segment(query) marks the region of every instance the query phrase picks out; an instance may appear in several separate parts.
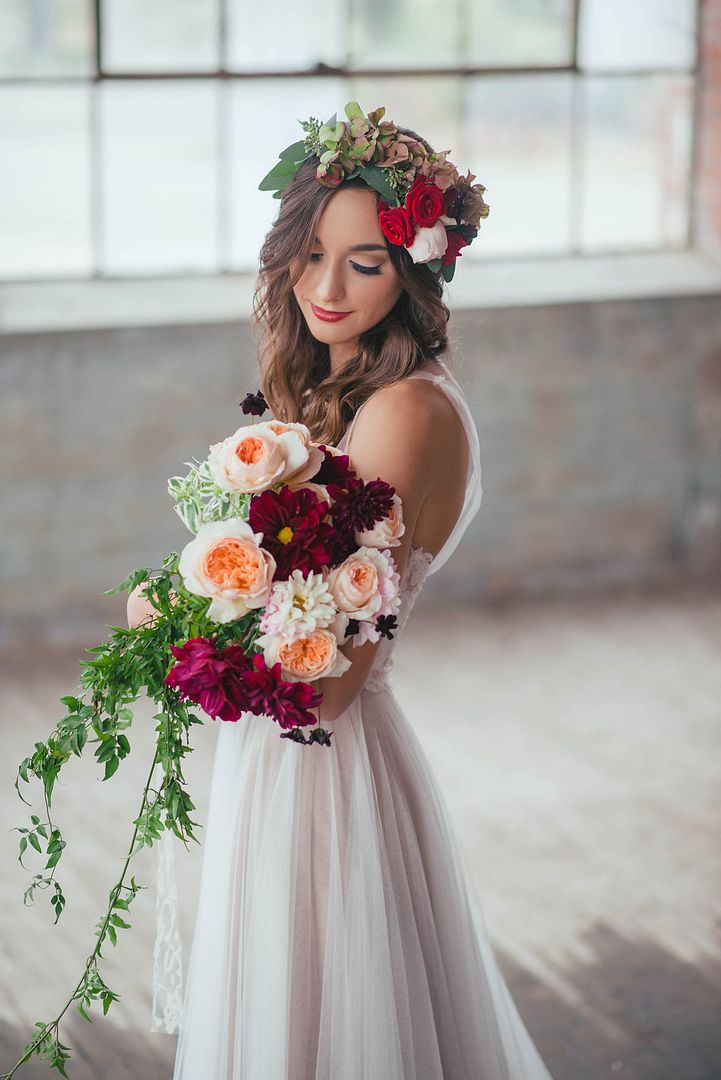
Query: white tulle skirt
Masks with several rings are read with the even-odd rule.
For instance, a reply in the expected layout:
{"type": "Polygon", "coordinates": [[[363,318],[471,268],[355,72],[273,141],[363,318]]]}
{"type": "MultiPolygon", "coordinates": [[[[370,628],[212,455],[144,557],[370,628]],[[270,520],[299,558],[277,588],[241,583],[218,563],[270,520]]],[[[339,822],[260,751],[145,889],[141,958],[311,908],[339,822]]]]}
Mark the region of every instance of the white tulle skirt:
{"type": "Polygon", "coordinates": [[[304,746],[279,738],[279,728],[262,719],[246,717],[237,724],[220,722],[204,847],[199,903],[181,1017],[173,1080],[550,1080],[549,1073],[528,1034],[497,966],[445,804],[421,745],[392,692],[364,693],[333,726],[332,747],[304,746]]]}

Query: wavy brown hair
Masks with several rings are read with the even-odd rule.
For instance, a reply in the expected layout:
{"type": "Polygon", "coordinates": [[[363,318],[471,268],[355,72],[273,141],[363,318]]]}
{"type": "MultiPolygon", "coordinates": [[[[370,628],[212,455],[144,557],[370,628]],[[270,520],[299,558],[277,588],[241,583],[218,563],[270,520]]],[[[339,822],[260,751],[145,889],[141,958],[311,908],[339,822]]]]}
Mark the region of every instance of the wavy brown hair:
{"type": "MultiPolygon", "coordinates": [[[[279,212],[263,242],[259,257],[260,269],[252,304],[256,326],[260,333],[259,356],[262,391],[276,419],[307,424],[313,441],[336,445],[360,405],[377,389],[394,383],[447,350],[449,310],[443,300],[443,280],[440,272],[433,272],[424,264],[415,264],[404,245],[387,244],[389,256],[404,289],[394,307],[381,321],[360,335],[358,352],[338,374],[330,371],[330,347],[314,338],[292,292],[310,257],[321,214],[335,190],[319,183],[314,176],[320,160],[315,154],[302,164],[284,191],[279,212]]],[[[411,129],[397,127],[398,131],[419,140],[430,153],[433,147],[411,129]]],[[[365,183],[359,176],[343,183],[365,183]]]]}

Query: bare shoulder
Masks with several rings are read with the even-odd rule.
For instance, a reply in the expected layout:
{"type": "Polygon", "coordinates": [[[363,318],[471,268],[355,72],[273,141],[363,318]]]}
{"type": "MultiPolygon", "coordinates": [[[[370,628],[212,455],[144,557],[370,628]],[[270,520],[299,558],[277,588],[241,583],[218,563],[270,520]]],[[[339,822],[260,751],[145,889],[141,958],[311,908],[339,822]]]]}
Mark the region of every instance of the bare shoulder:
{"type": "Polygon", "coordinates": [[[358,415],[347,448],[352,466],[365,481],[380,477],[393,486],[404,501],[406,522],[414,526],[422,505],[433,493],[446,490],[449,475],[463,475],[463,456],[467,451],[465,433],[457,411],[445,391],[431,380],[418,378],[407,378],[379,390],[366,400],[358,415]]]}
{"type": "Polygon", "coordinates": [[[438,450],[448,451],[463,433],[458,413],[445,391],[432,380],[424,378],[405,378],[375,392],[364,404],[356,422],[353,435],[353,443],[382,438],[387,446],[390,442],[400,448],[405,445],[409,454],[438,459],[438,450]]]}

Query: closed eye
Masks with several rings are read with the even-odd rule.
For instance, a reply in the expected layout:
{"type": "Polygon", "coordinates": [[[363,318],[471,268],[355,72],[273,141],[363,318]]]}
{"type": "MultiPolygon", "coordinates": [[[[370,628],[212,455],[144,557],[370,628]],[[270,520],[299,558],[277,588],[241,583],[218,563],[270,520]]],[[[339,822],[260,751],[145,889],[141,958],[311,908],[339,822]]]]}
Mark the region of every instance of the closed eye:
{"type": "MultiPolygon", "coordinates": [[[[351,261],[351,265],[358,273],[365,274],[376,275],[382,273],[380,267],[370,267],[355,263],[356,262],[351,261]]],[[[314,253],[310,255],[310,261],[313,262],[323,256],[319,253],[314,253]]]]}

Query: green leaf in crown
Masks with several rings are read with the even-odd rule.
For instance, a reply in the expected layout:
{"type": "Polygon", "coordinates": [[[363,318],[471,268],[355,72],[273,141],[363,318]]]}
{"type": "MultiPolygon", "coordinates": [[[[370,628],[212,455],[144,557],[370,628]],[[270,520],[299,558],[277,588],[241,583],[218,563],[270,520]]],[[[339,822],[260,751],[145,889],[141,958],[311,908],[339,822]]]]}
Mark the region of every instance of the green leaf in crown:
{"type": "Polygon", "coordinates": [[[387,170],[382,169],[375,165],[370,164],[364,167],[361,174],[364,181],[371,187],[378,191],[390,205],[400,205],[400,201],[397,196],[396,192],[389,181],[387,174],[387,170]]]}

